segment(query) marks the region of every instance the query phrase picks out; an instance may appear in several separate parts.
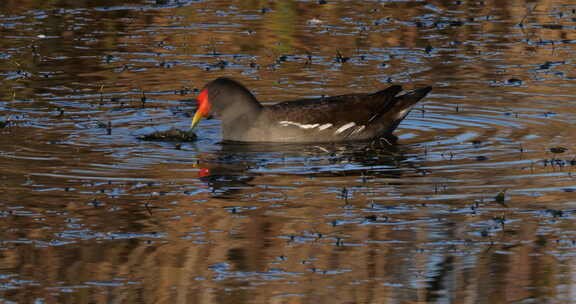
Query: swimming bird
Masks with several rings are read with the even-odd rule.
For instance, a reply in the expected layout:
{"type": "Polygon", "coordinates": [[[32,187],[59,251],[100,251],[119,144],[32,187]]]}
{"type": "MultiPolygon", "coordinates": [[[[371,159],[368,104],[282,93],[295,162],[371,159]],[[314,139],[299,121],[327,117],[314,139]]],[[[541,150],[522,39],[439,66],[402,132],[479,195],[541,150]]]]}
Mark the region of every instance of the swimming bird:
{"type": "Polygon", "coordinates": [[[397,96],[403,89],[398,84],[373,93],[351,94],[311,99],[304,99],[280,102],[272,105],[262,105],[250,91],[240,83],[230,78],[220,77],[206,84],[198,96],[198,107],[191,124],[192,130],[203,117],[214,117],[221,120],[223,141],[249,142],[269,142],[300,143],[358,141],[390,135],[408,114],[415,104],[431,91],[430,86],[397,96]]]}

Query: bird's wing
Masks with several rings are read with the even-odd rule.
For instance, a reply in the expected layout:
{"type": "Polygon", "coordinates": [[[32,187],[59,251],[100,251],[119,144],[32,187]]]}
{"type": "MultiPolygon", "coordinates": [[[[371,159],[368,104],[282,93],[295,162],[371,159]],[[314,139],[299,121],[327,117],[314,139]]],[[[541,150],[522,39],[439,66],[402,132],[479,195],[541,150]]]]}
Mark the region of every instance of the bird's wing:
{"type": "Polygon", "coordinates": [[[357,126],[363,126],[367,127],[375,118],[388,111],[394,106],[395,100],[395,96],[403,89],[399,86],[392,86],[388,88],[372,94],[353,94],[313,99],[307,99],[283,102],[273,105],[265,107],[268,116],[271,120],[282,124],[289,125],[292,123],[296,126],[310,126],[315,125],[326,126],[330,123],[332,127],[338,128],[353,123],[357,126]]]}

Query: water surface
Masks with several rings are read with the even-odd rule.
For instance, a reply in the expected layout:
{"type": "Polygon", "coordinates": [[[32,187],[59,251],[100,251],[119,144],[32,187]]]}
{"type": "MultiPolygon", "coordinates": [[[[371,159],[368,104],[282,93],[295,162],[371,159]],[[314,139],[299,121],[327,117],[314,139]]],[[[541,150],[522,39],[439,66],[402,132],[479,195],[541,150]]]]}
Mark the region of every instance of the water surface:
{"type": "Polygon", "coordinates": [[[576,39],[576,6],[569,1],[326,1],[139,1],[27,1],[0,2],[0,285],[0,301],[18,303],[566,303],[575,297],[576,187],[574,54],[576,39]],[[190,143],[140,141],[138,135],[165,128],[187,128],[198,91],[208,80],[226,75],[244,83],[265,103],[308,97],[373,91],[396,83],[408,90],[432,85],[435,90],[418,105],[396,131],[399,141],[391,145],[385,142],[312,145],[222,145],[218,120],[201,121],[198,141],[190,143]]]}

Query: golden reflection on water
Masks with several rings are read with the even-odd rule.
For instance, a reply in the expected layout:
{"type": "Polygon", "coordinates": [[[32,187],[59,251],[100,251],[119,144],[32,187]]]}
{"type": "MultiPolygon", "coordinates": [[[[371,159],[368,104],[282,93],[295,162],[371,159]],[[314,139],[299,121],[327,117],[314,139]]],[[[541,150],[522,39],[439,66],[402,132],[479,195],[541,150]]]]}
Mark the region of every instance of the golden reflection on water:
{"type": "Polygon", "coordinates": [[[569,302],[574,296],[574,155],[574,70],[574,8],[570,1],[407,2],[309,1],[159,1],[44,3],[37,1],[7,1],[0,3],[0,121],[8,122],[0,131],[0,299],[14,302],[85,303],[466,303],[569,302]],[[399,130],[400,144],[392,147],[352,145],[289,147],[231,147],[218,144],[218,122],[208,121],[199,129],[200,141],[191,144],[147,143],[136,140],[134,134],[150,126],[186,125],[195,93],[206,81],[222,75],[237,77],[265,101],[370,91],[387,86],[389,81],[410,88],[433,84],[433,94],[411,114],[399,130]],[[495,202],[494,195],[505,190],[504,205],[495,202]],[[344,64],[335,59],[338,53],[350,58],[344,64]]]}

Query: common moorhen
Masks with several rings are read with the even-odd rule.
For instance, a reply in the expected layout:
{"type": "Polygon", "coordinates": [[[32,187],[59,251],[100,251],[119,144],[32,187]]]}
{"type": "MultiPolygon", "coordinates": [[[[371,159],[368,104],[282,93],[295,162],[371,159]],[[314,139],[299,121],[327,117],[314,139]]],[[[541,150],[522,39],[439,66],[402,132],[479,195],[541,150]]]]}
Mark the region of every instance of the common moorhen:
{"type": "Polygon", "coordinates": [[[381,136],[390,135],[417,102],[433,89],[428,87],[398,96],[395,96],[402,91],[401,86],[395,85],[371,94],[353,94],[302,100],[287,101],[267,106],[261,105],[252,93],[237,81],[222,77],[212,81],[203,88],[198,97],[199,106],[192,120],[191,128],[195,127],[202,117],[214,116],[222,121],[222,133],[224,141],[256,142],[285,142],[292,143],[315,142],[335,142],[372,139],[381,136]]]}

